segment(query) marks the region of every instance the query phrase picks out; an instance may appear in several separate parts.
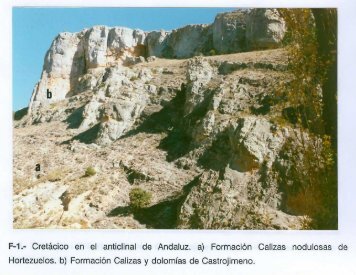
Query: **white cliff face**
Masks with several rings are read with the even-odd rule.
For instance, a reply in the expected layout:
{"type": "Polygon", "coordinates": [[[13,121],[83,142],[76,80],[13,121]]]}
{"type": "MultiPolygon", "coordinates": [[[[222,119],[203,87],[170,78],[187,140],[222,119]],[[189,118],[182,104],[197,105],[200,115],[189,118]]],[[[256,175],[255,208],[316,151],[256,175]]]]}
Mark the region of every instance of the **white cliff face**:
{"type": "Polygon", "coordinates": [[[164,50],[167,46],[167,39],[169,36],[170,32],[164,31],[165,30],[161,30],[159,31],[153,31],[148,33],[146,38],[146,42],[147,50],[149,56],[158,56],[156,57],[164,56],[164,50]]]}
{"type": "MultiPolygon", "coordinates": [[[[90,71],[99,69],[124,63],[127,57],[145,55],[144,49],[145,37],[145,33],[140,30],[134,30],[127,28],[118,27],[114,28],[109,28],[105,26],[96,26],[78,33],[61,33],[56,37],[46,55],[41,78],[34,89],[30,104],[30,112],[41,106],[44,106],[62,100],[69,94],[73,94],[83,89],[81,80],[84,77],[88,78],[86,74],[90,71]],[[50,93],[48,98],[47,89],[50,93]]],[[[88,86],[93,88],[93,85],[88,86]]]]}
{"type": "Polygon", "coordinates": [[[188,25],[184,27],[176,29],[170,32],[164,31],[165,30],[158,31],[154,31],[147,34],[146,43],[148,56],[154,56],[168,58],[188,58],[197,55],[203,54],[204,50],[206,53],[208,49],[212,49],[211,40],[211,25],[197,24],[195,25],[188,25]]]}
{"type": "Polygon", "coordinates": [[[84,67],[81,62],[80,58],[83,53],[81,48],[78,49],[83,33],[69,33],[65,32],[58,35],[53,42],[45,57],[41,79],[35,86],[31,100],[30,109],[38,107],[41,105],[45,105],[64,99],[66,95],[71,89],[71,80],[84,72],[84,67]],[[47,95],[47,89],[51,93],[47,95]]]}
{"type": "Polygon", "coordinates": [[[86,50],[85,53],[86,66],[88,70],[89,69],[101,67],[106,67],[106,57],[107,45],[108,31],[109,33],[108,27],[104,26],[95,26],[88,30],[85,35],[85,39],[84,46],[86,50]]]}
{"type": "Polygon", "coordinates": [[[108,48],[116,50],[117,49],[121,49],[130,48],[139,45],[143,45],[145,40],[146,35],[144,31],[140,30],[133,30],[129,28],[121,27],[114,27],[116,28],[111,28],[109,32],[108,43],[108,48]]]}
{"type": "Polygon", "coordinates": [[[213,36],[213,41],[214,49],[219,53],[223,54],[230,53],[238,51],[244,51],[246,47],[245,43],[246,27],[246,23],[247,11],[235,11],[237,12],[222,13],[216,16],[214,23],[212,24],[213,36]]]}
{"type": "Polygon", "coordinates": [[[175,30],[174,30],[166,37],[165,46],[163,50],[163,57],[172,58],[188,58],[193,56],[200,55],[209,50],[212,49],[211,40],[211,25],[189,25],[175,30]]]}

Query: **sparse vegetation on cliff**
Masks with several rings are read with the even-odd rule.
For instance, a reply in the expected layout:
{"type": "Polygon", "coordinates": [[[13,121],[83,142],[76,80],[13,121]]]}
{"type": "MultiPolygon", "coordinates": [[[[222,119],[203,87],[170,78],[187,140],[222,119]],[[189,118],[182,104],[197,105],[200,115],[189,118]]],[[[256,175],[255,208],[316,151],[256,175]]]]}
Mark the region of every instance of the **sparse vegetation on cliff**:
{"type": "Polygon", "coordinates": [[[294,77],[283,90],[287,97],[284,103],[294,110],[295,122],[295,127],[292,132],[294,140],[299,138],[299,142],[293,142],[288,148],[288,142],[285,149],[290,151],[289,160],[291,165],[289,178],[284,180],[293,182],[292,190],[288,192],[286,204],[289,209],[298,213],[308,215],[313,218],[312,227],[319,228],[337,228],[337,159],[336,150],[337,146],[336,119],[336,44],[337,24],[336,9],[281,9],[280,12],[287,23],[288,31],[288,40],[287,46],[289,62],[289,71],[294,77]],[[308,137],[302,132],[309,132],[308,137]]]}

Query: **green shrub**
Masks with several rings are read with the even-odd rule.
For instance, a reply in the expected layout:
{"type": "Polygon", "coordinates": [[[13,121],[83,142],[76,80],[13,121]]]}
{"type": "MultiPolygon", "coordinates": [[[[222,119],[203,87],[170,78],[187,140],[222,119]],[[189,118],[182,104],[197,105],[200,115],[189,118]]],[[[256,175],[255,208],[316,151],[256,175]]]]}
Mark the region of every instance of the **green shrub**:
{"type": "Polygon", "coordinates": [[[131,190],[129,194],[130,202],[130,206],[135,210],[146,207],[151,203],[152,195],[151,193],[140,188],[137,187],[132,189],[131,190]]]}
{"type": "Polygon", "coordinates": [[[212,56],[213,56],[217,54],[215,49],[212,49],[209,51],[209,55],[212,56]]]}
{"type": "Polygon", "coordinates": [[[130,81],[135,81],[139,79],[137,76],[132,76],[130,79],[130,81]]]}
{"type": "Polygon", "coordinates": [[[90,166],[90,167],[87,168],[85,172],[85,176],[88,177],[93,176],[97,173],[96,172],[95,168],[94,168],[90,166]]]}

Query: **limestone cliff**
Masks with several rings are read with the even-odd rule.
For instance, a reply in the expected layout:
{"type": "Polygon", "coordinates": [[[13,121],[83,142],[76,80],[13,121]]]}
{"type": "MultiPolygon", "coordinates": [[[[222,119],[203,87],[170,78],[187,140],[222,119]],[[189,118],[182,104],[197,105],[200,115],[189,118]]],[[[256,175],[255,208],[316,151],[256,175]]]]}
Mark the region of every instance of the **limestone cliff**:
{"type": "Polygon", "coordinates": [[[37,84],[34,89],[30,104],[30,112],[34,111],[38,106],[61,100],[72,94],[80,93],[83,89],[81,79],[85,75],[101,68],[108,68],[120,65],[131,65],[151,56],[170,58],[187,58],[201,54],[217,54],[234,53],[256,49],[277,48],[285,33],[285,23],[279,16],[277,10],[263,9],[257,11],[251,10],[219,14],[211,25],[190,25],[171,31],[158,31],[147,32],[121,27],[110,28],[105,26],[95,26],[77,33],[60,33],[54,40],[45,57],[41,79],[37,84]],[[51,92],[51,98],[47,99],[47,89],[51,92]]]}

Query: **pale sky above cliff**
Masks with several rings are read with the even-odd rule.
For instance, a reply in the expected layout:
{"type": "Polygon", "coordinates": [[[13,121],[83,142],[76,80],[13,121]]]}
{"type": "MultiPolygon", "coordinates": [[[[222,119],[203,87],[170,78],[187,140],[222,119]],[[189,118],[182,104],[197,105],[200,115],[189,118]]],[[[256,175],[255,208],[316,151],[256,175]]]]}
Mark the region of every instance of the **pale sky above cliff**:
{"type": "Polygon", "coordinates": [[[94,25],[121,26],[133,28],[138,28],[146,31],[163,29],[168,30],[174,29],[189,24],[212,23],[217,13],[230,11],[234,8],[13,8],[13,109],[17,110],[28,106],[31,94],[34,86],[40,78],[45,54],[57,34],[64,31],[77,32],[94,25]]]}

